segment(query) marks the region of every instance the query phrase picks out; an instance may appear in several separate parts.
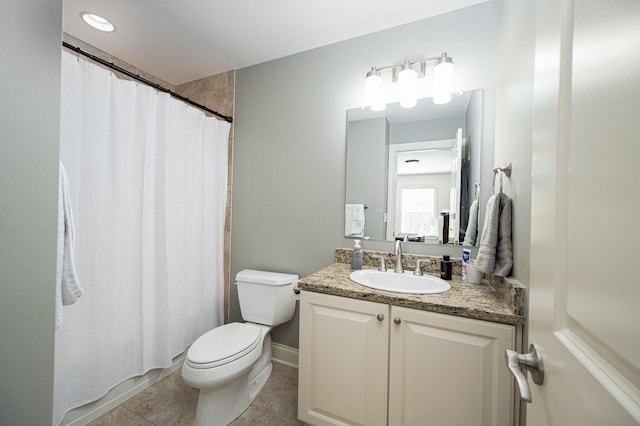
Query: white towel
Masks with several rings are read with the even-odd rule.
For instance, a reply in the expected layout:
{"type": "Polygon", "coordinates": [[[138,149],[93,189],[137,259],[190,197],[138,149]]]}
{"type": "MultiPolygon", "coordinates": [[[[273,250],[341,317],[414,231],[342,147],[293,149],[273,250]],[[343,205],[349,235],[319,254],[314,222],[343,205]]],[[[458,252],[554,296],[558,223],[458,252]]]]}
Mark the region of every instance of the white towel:
{"type": "Polygon", "coordinates": [[[59,169],[58,223],[57,258],[56,285],[55,328],[58,328],[62,323],[63,317],[62,306],[75,303],[82,294],[76,273],[73,259],[74,247],[74,226],[72,213],[69,196],[68,178],[64,166],[60,162],[59,169]]]}
{"type": "Polygon", "coordinates": [[[463,246],[475,246],[478,230],[478,215],[479,205],[478,200],[474,200],[470,207],[468,224],[465,233],[465,237],[463,242],[463,246]]]}
{"type": "Polygon", "coordinates": [[[480,242],[480,246],[476,260],[476,268],[482,272],[496,275],[505,276],[509,274],[513,265],[512,254],[511,231],[511,202],[508,196],[503,193],[491,196],[487,204],[484,227],[480,242]]]}
{"type": "Polygon", "coordinates": [[[345,211],[345,236],[354,237],[364,237],[365,217],[364,210],[364,204],[346,204],[345,211]]]}

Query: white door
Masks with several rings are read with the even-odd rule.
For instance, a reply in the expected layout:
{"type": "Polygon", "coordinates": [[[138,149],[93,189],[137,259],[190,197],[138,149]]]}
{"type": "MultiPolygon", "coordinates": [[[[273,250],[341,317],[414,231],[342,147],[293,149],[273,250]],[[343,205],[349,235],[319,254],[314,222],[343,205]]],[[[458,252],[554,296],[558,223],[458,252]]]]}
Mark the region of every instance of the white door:
{"type": "Polygon", "coordinates": [[[640,422],[640,278],[638,254],[640,238],[640,180],[637,176],[640,162],[640,0],[537,0],[535,102],[532,175],[532,208],[529,342],[539,344],[544,351],[545,381],[540,387],[532,384],[533,402],[527,405],[528,426],[549,425],[633,425],[640,422]]]}

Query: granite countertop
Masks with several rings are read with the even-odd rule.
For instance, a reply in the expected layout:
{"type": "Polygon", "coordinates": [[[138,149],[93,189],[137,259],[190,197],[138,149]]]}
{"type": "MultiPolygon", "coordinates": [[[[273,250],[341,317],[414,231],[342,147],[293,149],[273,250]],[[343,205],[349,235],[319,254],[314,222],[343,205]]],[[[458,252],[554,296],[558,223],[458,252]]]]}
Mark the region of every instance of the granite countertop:
{"type": "MultiPolygon", "coordinates": [[[[383,291],[363,286],[352,281],[349,276],[352,271],[350,264],[340,262],[344,256],[336,254],[337,262],[319,271],[300,280],[297,286],[303,290],[329,294],[357,299],[366,300],[470,318],[512,325],[524,325],[524,287],[515,280],[498,277],[489,277],[480,284],[470,284],[462,280],[461,275],[454,275],[450,283],[452,288],[445,293],[418,295],[383,291]]],[[[425,272],[435,274],[427,267],[425,272]]],[[[366,265],[365,268],[374,268],[366,265]]]]}

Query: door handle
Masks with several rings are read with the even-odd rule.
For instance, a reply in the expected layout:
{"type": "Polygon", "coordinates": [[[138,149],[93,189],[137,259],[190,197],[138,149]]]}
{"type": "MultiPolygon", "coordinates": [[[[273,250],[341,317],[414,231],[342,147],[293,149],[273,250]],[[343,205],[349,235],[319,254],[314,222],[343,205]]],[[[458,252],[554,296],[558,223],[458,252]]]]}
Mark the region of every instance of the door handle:
{"type": "Polygon", "coordinates": [[[527,380],[526,371],[531,372],[531,376],[535,384],[542,385],[544,381],[544,370],[543,357],[541,349],[537,344],[531,344],[529,348],[529,353],[525,354],[520,354],[511,350],[506,350],[505,354],[505,358],[508,368],[514,376],[518,385],[521,399],[527,402],[532,402],[531,390],[527,380]],[[525,369],[524,374],[521,368],[525,369]]]}

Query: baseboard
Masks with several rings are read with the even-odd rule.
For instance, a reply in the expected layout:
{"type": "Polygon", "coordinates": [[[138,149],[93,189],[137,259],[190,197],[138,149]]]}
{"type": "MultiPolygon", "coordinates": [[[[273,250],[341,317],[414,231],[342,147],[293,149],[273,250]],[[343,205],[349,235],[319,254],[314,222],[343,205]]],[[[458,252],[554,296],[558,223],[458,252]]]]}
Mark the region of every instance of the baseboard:
{"type": "Polygon", "coordinates": [[[276,343],[272,343],[272,361],[293,367],[298,368],[298,349],[284,345],[276,343]]]}
{"type": "Polygon", "coordinates": [[[132,378],[124,381],[112,389],[102,398],[96,401],[82,406],[67,412],[60,425],[69,426],[83,426],[98,418],[121,404],[130,398],[143,391],[154,384],[180,369],[186,355],[186,351],[173,359],[171,366],[165,369],[156,369],[149,372],[142,376],[132,378]]]}

